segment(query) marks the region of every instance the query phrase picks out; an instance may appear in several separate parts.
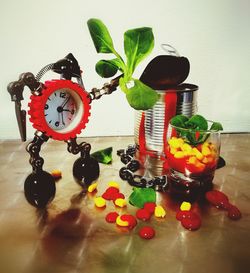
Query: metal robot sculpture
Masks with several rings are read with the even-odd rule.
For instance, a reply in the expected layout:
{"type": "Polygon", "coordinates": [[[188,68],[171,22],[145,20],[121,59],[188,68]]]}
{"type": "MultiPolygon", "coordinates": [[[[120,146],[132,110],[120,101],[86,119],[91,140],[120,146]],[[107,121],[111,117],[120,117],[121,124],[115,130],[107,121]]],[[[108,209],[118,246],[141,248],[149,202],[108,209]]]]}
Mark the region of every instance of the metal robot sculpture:
{"type": "Polygon", "coordinates": [[[90,113],[91,102],[98,99],[103,95],[113,93],[118,85],[119,81],[118,77],[103,85],[101,89],[94,88],[88,93],[85,89],[82,81],[80,68],[77,61],[71,53],[64,58],[54,63],[44,66],[36,76],[29,72],[21,74],[18,81],[11,82],[8,86],[7,89],[11,96],[11,100],[15,102],[15,110],[20,134],[22,141],[26,141],[26,111],[22,109],[23,91],[26,86],[30,89],[31,93],[28,112],[32,125],[36,130],[33,140],[27,145],[26,149],[30,156],[30,163],[32,167],[32,172],[27,177],[24,183],[24,191],[27,201],[32,205],[39,208],[44,208],[48,203],[52,201],[56,193],[55,180],[51,174],[43,170],[44,159],[39,154],[43,143],[47,142],[49,138],[66,142],[68,152],[74,154],[80,154],[80,157],[73,163],[73,175],[77,182],[84,188],[98,178],[100,170],[98,162],[90,156],[91,144],[84,142],[77,144],[77,136],[85,127],[89,119],[90,113]],[[50,70],[54,72],[60,74],[60,79],[54,79],[43,83],[40,81],[43,75],[50,70]],[[76,78],[76,82],[72,82],[72,78],[76,78]]]}

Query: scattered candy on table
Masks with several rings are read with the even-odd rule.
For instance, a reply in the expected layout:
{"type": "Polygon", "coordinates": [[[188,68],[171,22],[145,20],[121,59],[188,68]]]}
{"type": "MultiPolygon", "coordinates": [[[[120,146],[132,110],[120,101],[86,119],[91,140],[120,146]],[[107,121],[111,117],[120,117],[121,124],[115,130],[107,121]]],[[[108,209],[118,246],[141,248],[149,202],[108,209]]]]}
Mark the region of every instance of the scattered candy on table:
{"type": "Polygon", "coordinates": [[[95,191],[96,191],[97,187],[97,183],[95,183],[91,184],[88,188],[88,192],[91,193],[95,191]]]}
{"type": "Polygon", "coordinates": [[[120,188],[120,187],[118,183],[114,181],[110,181],[108,184],[109,187],[114,187],[118,189],[120,188]]]}
{"type": "Polygon", "coordinates": [[[154,211],[154,215],[159,218],[164,218],[166,216],[166,212],[162,206],[158,205],[159,206],[156,206],[154,211]]]}
{"type": "Polygon", "coordinates": [[[190,210],[188,211],[181,211],[181,210],[177,212],[176,217],[177,220],[180,221],[183,227],[191,231],[193,231],[199,229],[201,225],[201,221],[200,216],[196,213],[190,210]]]}
{"type": "Polygon", "coordinates": [[[151,213],[147,210],[144,208],[142,209],[138,209],[136,213],[136,217],[140,220],[146,221],[150,219],[151,217],[151,213]]]}
{"type": "Polygon", "coordinates": [[[213,205],[217,208],[226,210],[228,213],[227,215],[230,219],[235,220],[239,220],[241,217],[242,216],[240,210],[235,206],[230,203],[228,197],[223,193],[217,190],[211,190],[213,191],[208,191],[205,195],[206,198],[209,203],[213,205]]]}
{"type": "Polygon", "coordinates": [[[193,212],[189,211],[183,211],[179,210],[176,214],[176,218],[179,222],[180,221],[186,218],[190,218],[193,212]]]}
{"type": "Polygon", "coordinates": [[[111,223],[115,223],[117,218],[119,215],[117,212],[111,212],[107,214],[105,218],[106,222],[111,223]]]}
{"type": "Polygon", "coordinates": [[[101,208],[105,207],[106,206],[106,202],[104,198],[102,197],[96,197],[95,199],[94,197],[94,202],[96,207],[101,208]]]}
{"type": "Polygon", "coordinates": [[[102,195],[103,198],[107,200],[113,200],[117,199],[117,195],[119,194],[119,189],[115,187],[108,187],[104,193],[102,195]]]}
{"type": "Polygon", "coordinates": [[[196,214],[194,213],[190,215],[190,217],[185,218],[181,220],[181,223],[183,227],[191,231],[193,231],[199,229],[201,225],[201,220],[199,216],[196,214]]]}
{"type": "Polygon", "coordinates": [[[62,172],[60,170],[54,169],[56,170],[52,170],[51,175],[56,179],[60,179],[62,176],[62,172]]]}
{"type": "Polygon", "coordinates": [[[121,220],[123,221],[127,221],[128,223],[128,227],[129,229],[133,229],[137,224],[137,222],[136,218],[132,215],[128,214],[123,214],[125,215],[121,215],[121,220]]]}
{"type": "Polygon", "coordinates": [[[153,214],[156,206],[157,205],[153,202],[148,202],[146,203],[145,203],[143,208],[147,210],[150,214],[153,214]]]}
{"type": "Polygon", "coordinates": [[[121,198],[117,198],[114,202],[115,205],[122,208],[126,206],[127,205],[127,201],[125,199],[121,198]]]}
{"type": "MultiPolygon", "coordinates": [[[[125,214],[119,215],[116,211],[108,213],[105,218],[106,222],[111,223],[115,223],[119,227],[130,229],[132,229],[138,224],[136,219],[143,221],[149,221],[153,213],[158,218],[163,218],[166,216],[166,212],[162,205],[158,205],[154,202],[144,202],[143,207],[138,209],[136,212],[136,217],[130,214],[125,214]]],[[[180,206],[179,210],[176,214],[176,219],[181,222],[181,225],[188,230],[193,231],[198,230],[201,226],[201,219],[198,213],[194,212],[195,208],[188,201],[183,201],[180,206]]],[[[108,187],[101,196],[94,198],[95,207],[102,208],[106,207],[106,201],[113,201],[114,206],[121,208],[127,206],[127,202],[123,193],[120,192],[118,183],[113,181],[109,182],[108,187]]],[[[226,210],[228,213],[228,217],[233,220],[237,220],[241,218],[241,213],[237,207],[229,203],[228,197],[224,193],[214,190],[206,193],[206,200],[218,208],[226,210]]],[[[155,230],[149,226],[145,226],[139,229],[138,233],[141,238],[148,239],[152,239],[155,235],[155,230]]],[[[88,192],[94,192],[97,187],[97,182],[88,187],[88,192]]],[[[136,197],[137,198],[142,197],[142,192],[140,191],[136,197]]],[[[203,151],[204,154],[209,153],[204,146],[203,151]]],[[[183,145],[182,148],[188,150],[188,146],[183,145]]],[[[176,147],[182,142],[178,142],[174,144],[176,147]]]]}
{"type": "Polygon", "coordinates": [[[146,226],[142,227],[139,231],[139,236],[144,239],[152,239],[155,235],[155,231],[152,227],[148,226],[146,226]]]}
{"type": "Polygon", "coordinates": [[[117,198],[125,199],[125,198],[124,194],[123,194],[119,192],[114,195],[114,200],[119,199],[117,198]]]}
{"type": "Polygon", "coordinates": [[[191,203],[185,201],[183,202],[182,203],[180,207],[180,210],[183,211],[189,211],[191,208],[191,203]]]}
{"type": "Polygon", "coordinates": [[[129,226],[129,222],[125,220],[123,220],[122,221],[121,216],[118,216],[116,219],[116,224],[121,227],[128,227],[129,226]]]}

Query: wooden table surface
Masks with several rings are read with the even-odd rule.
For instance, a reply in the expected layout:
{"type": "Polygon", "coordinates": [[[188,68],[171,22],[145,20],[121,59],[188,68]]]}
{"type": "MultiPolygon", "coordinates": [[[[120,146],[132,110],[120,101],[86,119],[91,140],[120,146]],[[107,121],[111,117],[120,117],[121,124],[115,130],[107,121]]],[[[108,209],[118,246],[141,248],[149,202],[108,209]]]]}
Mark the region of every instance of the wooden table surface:
{"type": "MultiPolygon", "coordinates": [[[[155,228],[156,234],[155,238],[147,241],[142,239],[138,236],[138,228],[146,224],[140,221],[135,229],[129,232],[121,230],[114,225],[105,222],[105,214],[116,209],[110,201],[105,210],[95,209],[92,195],[81,196],[81,188],[74,180],[72,176],[72,166],[77,157],[68,153],[64,142],[50,141],[43,146],[41,154],[45,160],[44,169],[49,172],[55,169],[61,169],[63,177],[56,184],[56,197],[46,210],[37,210],[26,202],[23,191],[23,184],[26,177],[32,170],[28,162],[29,156],[25,150],[26,143],[10,140],[0,140],[0,273],[19,272],[39,273],[76,272],[100,273],[104,272],[111,273],[131,272],[142,273],[162,272],[179,273],[192,273],[196,272],[217,273],[250,272],[250,134],[223,134],[221,154],[228,164],[217,171],[214,180],[215,188],[224,191],[229,197],[231,202],[239,207],[242,213],[242,219],[235,221],[229,219],[225,212],[209,206],[201,210],[202,224],[201,229],[192,232],[184,229],[175,218],[175,210],[169,206],[169,195],[157,193],[157,202],[162,204],[167,210],[166,218],[160,221],[153,217],[147,224],[155,228]]],[[[109,181],[117,181],[126,197],[131,193],[131,187],[119,178],[118,172],[122,165],[116,155],[116,150],[122,148],[133,142],[133,137],[106,137],[102,138],[87,138],[83,140],[91,143],[93,151],[113,146],[113,163],[109,165],[101,165],[101,174],[98,180],[98,190],[96,195],[101,195],[107,186],[109,181]]],[[[135,208],[129,205],[122,212],[135,213],[135,208]]]]}

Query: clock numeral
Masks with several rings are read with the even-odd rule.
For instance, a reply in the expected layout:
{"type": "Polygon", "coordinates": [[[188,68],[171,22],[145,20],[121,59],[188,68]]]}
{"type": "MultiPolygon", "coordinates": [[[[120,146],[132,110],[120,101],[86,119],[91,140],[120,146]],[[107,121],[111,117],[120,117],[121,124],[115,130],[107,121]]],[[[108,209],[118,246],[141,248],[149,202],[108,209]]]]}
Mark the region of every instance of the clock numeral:
{"type": "Polygon", "coordinates": [[[45,109],[46,111],[49,107],[48,104],[45,104],[44,110],[45,109]]]}
{"type": "Polygon", "coordinates": [[[60,97],[62,98],[66,98],[66,93],[64,92],[60,92],[60,97]]]}
{"type": "Polygon", "coordinates": [[[55,121],[55,126],[58,127],[59,125],[59,121],[57,121],[56,123],[55,121]]]}

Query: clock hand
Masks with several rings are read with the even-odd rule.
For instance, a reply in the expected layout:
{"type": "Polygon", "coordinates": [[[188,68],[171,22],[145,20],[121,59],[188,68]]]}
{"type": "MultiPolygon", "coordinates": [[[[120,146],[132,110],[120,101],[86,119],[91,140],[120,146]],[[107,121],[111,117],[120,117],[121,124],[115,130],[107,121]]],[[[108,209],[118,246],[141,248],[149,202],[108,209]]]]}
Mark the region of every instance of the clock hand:
{"type": "Polygon", "coordinates": [[[62,122],[63,125],[65,125],[63,116],[63,112],[61,112],[62,122]]]}
{"type": "Polygon", "coordinates": [[[61,106],[63,109],[65,105],[66,105],[70,98],[70,96],[68,96],[65,100],[61,106]]]}
{"type": "Polygon", "coordinates": [[[75,111],[72,109],[73,110],[68,109],[62,109],[62,111],[72,112],[72,110],[75,111]]]}

